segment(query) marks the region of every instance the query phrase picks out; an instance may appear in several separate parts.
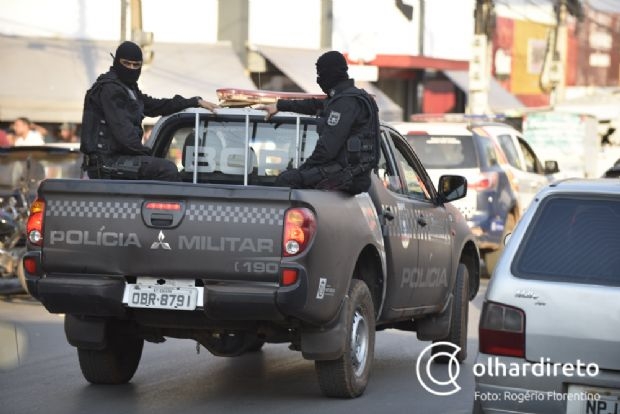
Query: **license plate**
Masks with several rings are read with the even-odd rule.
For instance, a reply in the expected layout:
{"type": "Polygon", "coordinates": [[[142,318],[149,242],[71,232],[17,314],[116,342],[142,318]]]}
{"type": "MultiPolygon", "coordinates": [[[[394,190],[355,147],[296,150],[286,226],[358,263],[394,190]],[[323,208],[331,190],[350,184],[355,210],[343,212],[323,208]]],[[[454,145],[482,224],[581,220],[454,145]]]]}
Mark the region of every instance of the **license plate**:
{"type": "Polygon", "coordinates": [[[567,402],[567,414],[620,414],[620,389],[616,389],[604,388],[570,385],[568,389],[568,396],[573,396],[567,402]]]}
{"type": "Polygon", "coordinates": [[[125,290],[124,297],[124,301],[129,307],[140,308],[168,309],[173,310],[196,310],[198,294],[198,289],[194,287],[164,286],[135,284],[127,284],[125,290]]]}

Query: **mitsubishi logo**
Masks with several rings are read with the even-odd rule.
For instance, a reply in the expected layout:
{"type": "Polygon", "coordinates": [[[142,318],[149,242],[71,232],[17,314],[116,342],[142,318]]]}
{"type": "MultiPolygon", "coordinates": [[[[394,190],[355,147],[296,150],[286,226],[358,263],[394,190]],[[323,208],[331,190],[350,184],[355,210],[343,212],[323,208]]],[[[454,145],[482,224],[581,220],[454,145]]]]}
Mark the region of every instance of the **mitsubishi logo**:
{"type": "Polygon", "coordinates": [[[151,246],[151,249],[157,249],[161,248],[165,250],[171,250],[169,243],[165,242],[164,241],[165,237],[163,233],[164,232],[160,230],[158,237],[158,240],[154,242],[151,246]]]}

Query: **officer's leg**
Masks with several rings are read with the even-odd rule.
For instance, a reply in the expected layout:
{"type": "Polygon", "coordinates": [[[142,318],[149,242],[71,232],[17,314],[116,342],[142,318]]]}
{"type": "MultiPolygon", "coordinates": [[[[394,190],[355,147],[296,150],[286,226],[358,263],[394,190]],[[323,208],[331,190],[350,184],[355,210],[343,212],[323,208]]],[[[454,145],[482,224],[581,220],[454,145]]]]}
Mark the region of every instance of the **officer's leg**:
{"type": "Polygon", "coordinates": [[[138,174],[139,179],[151,180],[180,181],[180,176],[177,168],[175,164],[169,160],[154,157],[142,156],[141,159],[141,165],[138,174]]]}
{"type": "Polygon", "coordinates": [[[299,170],[295,169],[290,169],[284,171],[277,176],[275,183],[276,186],[296,188],[301,188],[303,185],[303,180],[299,170]]]}

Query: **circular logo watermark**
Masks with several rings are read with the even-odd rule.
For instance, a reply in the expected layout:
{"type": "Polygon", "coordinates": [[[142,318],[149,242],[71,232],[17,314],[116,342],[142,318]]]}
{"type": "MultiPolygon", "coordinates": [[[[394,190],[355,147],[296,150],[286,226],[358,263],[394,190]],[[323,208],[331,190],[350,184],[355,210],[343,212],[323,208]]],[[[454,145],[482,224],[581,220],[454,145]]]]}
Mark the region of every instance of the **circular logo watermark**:
{"type": "Polygon", "coordinates": [[[462,349],[458,346],[449,342],[437,342],[425,347],[416,360],[416,374],[419,382],[426,390],[432,394],[439,396],[446,396],[454,394],[460,390],[461,388],[456,381],[460,372],[460,366],[456,355],[462,349]],[[448,379],[444,381],[436,379],[433,375],[430,369],[433,362],[437,357],[448,358],[448,379]],[[421,373],[421,361],[426,354],[431,355],[426,362],[424,371],[421,373]],[[433,355],[433,350],[437,347],[450,349],[454,352],[440,351],[433,355]]]}

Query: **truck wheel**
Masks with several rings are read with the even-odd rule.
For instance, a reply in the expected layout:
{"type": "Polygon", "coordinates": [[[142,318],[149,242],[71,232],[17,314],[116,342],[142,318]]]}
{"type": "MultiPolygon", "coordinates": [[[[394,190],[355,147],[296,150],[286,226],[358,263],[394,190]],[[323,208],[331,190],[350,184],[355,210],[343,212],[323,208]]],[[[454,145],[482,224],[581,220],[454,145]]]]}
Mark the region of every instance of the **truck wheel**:
{"type": "Polygon", "coordinates": [[[103,350],[99,350],[83,349],[78,347],[78,356],[81,370],[85,379],[91,383],[96,384],[123,384],[129,382],[135,373],[139,364],[143,348],[144,339],[134,336],[114,337],[103,350]]]}
{"type": "Polygon", "coordinates": [[[320,361],[315,361],[315,366],[321,390],[325,396],[331,397],[352,398],[360,396],[364,391],[368,382],[374,355],[375,331],[375,316],[373,302],[367,285],[362,281],[353,278],[349,291],[349,300],[343,310],[346,314],[346,344],[344,354],[336,360],[320,361]]]}
{"type": "Polygon", "coordinates": [[[245,352],[259,352],[263,347],[265,343],[265,341],[259,338],[255,338],[249,342],[246,348],[245,352]]]}
{"type": "MultiPolygon", "coordinates": [[[[460,263],[457,270],[456,281],[453,292],[452,311],[449,333],[447,337],[441,340],[441,342],[449,342],[461,348],[456,354],[456,358],[459,362],[463,362],[466,358],[467,354],[467,336],[469,299],[469,276],[467,268],[463,263],[460,263]]],[[[432,356],[442,352],[449,354],[454,354],[454,349],[449,346],[436,346],[432,348],[432,356]]],[[[434,361],[440,363],[449,363],[452,358],[448,356],[442,355],[434,358],[434,361]]]]}

